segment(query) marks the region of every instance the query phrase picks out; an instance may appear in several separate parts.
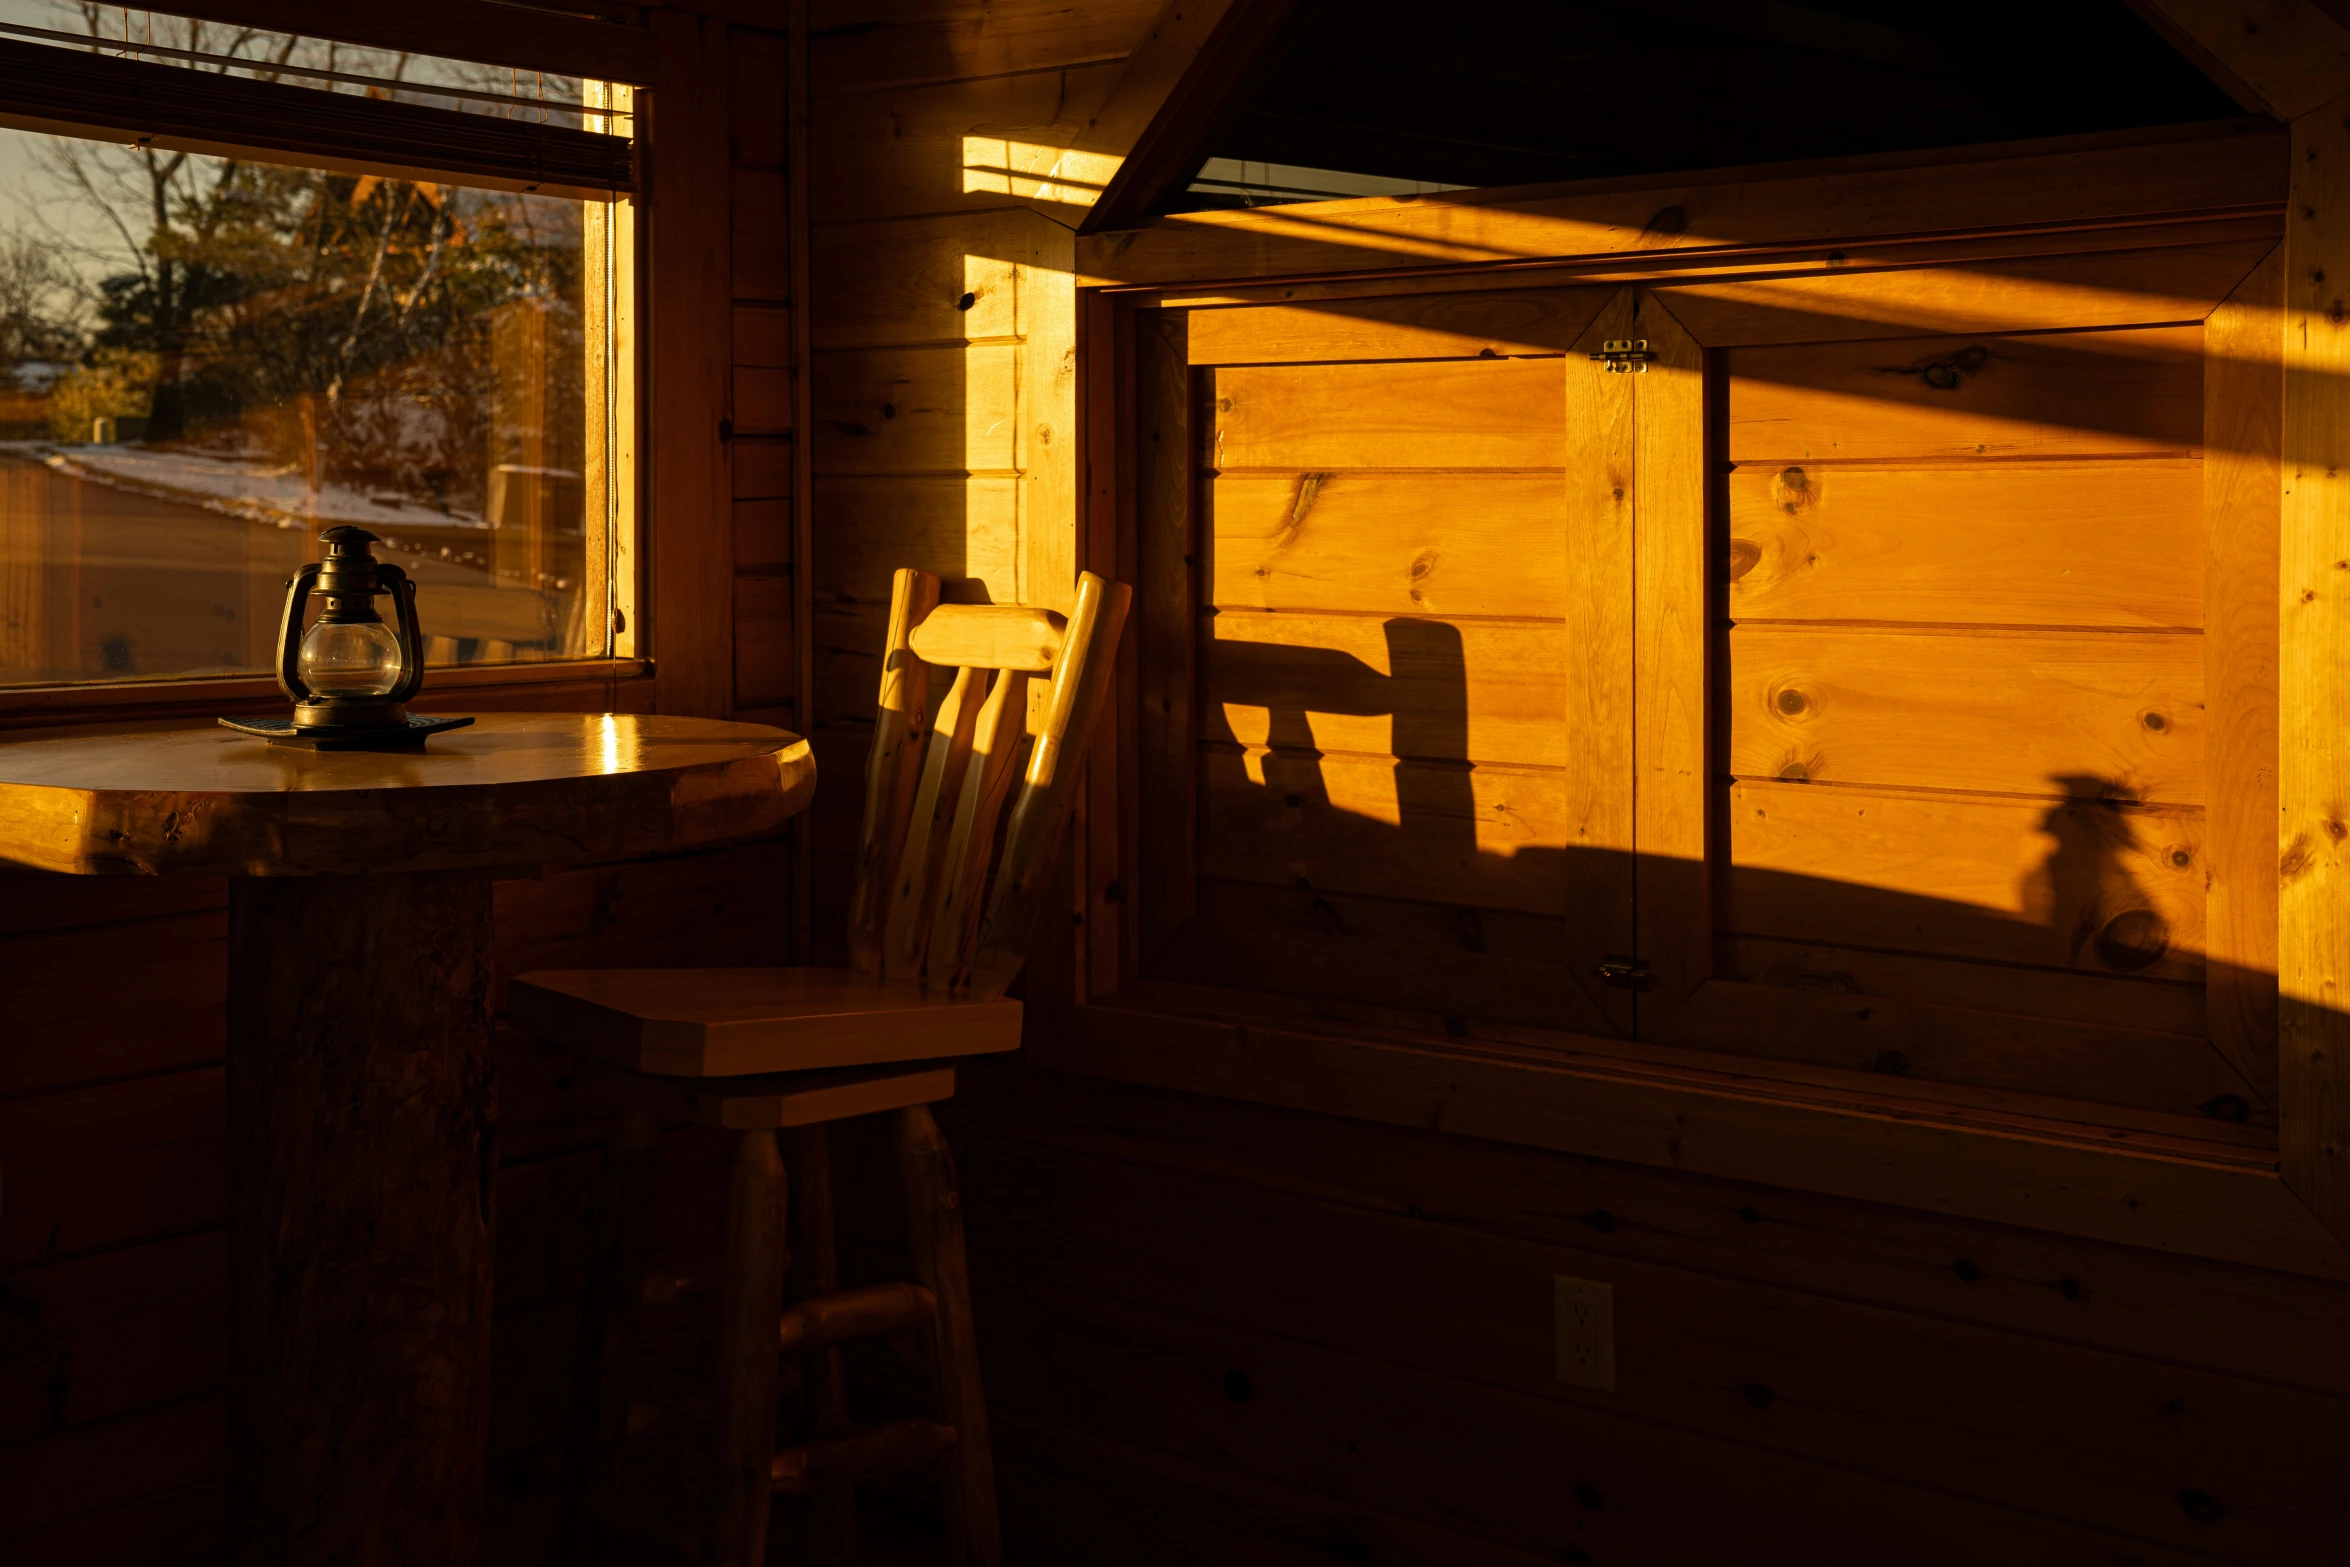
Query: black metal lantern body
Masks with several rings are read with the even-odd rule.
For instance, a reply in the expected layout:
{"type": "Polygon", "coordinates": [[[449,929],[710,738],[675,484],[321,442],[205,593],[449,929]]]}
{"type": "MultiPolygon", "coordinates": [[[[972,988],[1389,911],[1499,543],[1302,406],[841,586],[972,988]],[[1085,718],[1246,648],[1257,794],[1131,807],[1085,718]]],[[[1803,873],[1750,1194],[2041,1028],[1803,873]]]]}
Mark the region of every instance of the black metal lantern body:
{"type": "Polygon", "coordinates": [[[404,705],[421,690],[424,662],[413,580],[397,566],[376,561],[369,548],[379,537],[357,526],[337,526],[319,536],[327,548],[324,561],[302,567],[290,582],[277,645],[278,686],[296,705],[291,720],[219,720],[224,726],[285,744],[320,750],[405,750],[419,748],[430,733],[472,724],[471,717],[410,716],[404,705]],[[395,625],[387,625],[374,604],[380,596],[392,599],[395,625]],[[322,603],[317,619],[305,628],[306,612],[313,596],[322,603]]]}

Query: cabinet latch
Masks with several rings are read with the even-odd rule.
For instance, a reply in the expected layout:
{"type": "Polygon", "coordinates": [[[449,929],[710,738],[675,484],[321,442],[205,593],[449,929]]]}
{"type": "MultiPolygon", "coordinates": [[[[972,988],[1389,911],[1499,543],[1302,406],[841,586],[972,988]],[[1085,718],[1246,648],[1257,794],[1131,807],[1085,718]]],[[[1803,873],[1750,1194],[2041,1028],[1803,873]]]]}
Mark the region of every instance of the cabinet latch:
{"type": "Polygon", "coordinates": [[[1650,975],[1650,965],[1644,960],[1634,957],[1610,955],[1598,964],[1595,972],[1602,982],[1612,987],[1634,990],[1646,989],[1650,975]]]}
{"type": "Polygon", "coordinates": [[[1654,356],[1650,351],[1646,340],[1627,340],[1605,340],[1600,351],[1591,353],[1589,357],[1592,362],[1604,363],[1607,373],[1643,373],[1654,356]]]}

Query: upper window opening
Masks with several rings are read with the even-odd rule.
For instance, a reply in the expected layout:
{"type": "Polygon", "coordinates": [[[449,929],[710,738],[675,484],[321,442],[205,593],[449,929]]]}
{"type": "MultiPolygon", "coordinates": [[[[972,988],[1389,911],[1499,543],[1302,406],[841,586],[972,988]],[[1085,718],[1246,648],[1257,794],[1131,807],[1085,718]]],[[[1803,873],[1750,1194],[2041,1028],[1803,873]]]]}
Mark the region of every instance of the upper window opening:
{"type": "Polygon", "coordinates": [[[1732,4],[1714,0],[1617,0],[1613,3],[1488,0],[1432,8],[1402,0],[1307,0],[1210,147],[1210,162],[1163,210],[1180,211],[1457,187],[1559,182],[1994,142],[2230,118],[2243,111],[2119,0],[1991,0],[1930,4],[1909,0],[1812,0],[1808,3],[1732,4]]]}
{"type": "Polygon", "coordinates": [[[608,134],[629,135],[632,116],[627,106],[576,77],[366,46],[82,0],[0,0],[0,38],[226,76],[608,134]]]}

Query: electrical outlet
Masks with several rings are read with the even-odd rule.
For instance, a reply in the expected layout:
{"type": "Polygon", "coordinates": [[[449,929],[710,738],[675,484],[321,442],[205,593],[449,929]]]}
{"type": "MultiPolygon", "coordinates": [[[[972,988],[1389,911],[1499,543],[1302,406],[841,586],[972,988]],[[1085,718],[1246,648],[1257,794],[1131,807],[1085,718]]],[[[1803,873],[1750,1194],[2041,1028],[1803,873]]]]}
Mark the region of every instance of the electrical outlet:
{"type": "Polygon", "coordinates": [[[1560,1382],[1610,1392],[1615,1391],[1615,1360],[1613,1322],[1613,1293],[1611,1284],[1554,1275],[1556,1313],[1557,1373],[1560,1382]]]}

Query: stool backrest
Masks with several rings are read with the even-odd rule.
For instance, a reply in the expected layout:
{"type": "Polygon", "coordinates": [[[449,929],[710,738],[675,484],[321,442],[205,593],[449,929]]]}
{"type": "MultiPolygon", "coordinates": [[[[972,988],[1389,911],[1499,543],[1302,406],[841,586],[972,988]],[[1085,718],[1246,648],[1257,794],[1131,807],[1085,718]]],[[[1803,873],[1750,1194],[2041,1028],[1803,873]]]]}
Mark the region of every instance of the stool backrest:
{"type": "Polygon", "coordinates": [[[994,1000],[1022,965],[1064,828],[1074,807],[1079,773],[1111,681],[1131,589],[1089,572],[1082,574],[1072,617],[1024,607],[941,604],[939,579],[925,571],[899,570],[894,578],[876,731],[868,764],[865,807],[849,933],[852,966],[890,979],[919,980],[926,989],[994,1000]],[[1051,679],[990,890],[989,873],[997,829],[1028,731],[1029,680],[1051,679]]]}

